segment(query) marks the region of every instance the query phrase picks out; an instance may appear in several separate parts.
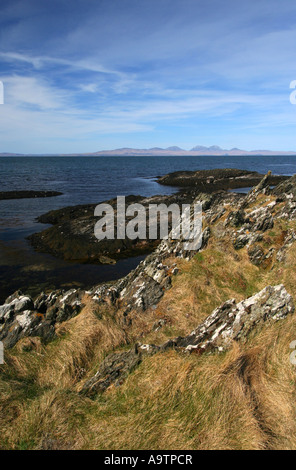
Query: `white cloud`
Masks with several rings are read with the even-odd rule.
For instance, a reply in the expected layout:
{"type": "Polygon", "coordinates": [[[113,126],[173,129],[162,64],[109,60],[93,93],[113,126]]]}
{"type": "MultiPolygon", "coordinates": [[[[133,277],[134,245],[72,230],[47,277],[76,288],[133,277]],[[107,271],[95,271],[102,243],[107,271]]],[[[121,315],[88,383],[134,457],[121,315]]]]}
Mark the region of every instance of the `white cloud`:
{"type": "Polygon", "coordinates": [[[151,144],[165,126],[173,141],[177,127],[183,133],[186,126],[193,132],[210,122],[208,132],[213,134],[223,127],[231,134],[234,127],[251,132],[269,125],[272,130],[293,124],[293,114],[289,100],[289,84],[294,78],[294,45],[296,41],[296,32],[291,16],[296,8],[290,1],[282,0],[280,9],[276,0],[251,0],[248,4],[231,0],[224,2],[213,0],[205,2],[190,0],[172,2],[167,0],[144,2],[116,2],[112,0],[86,3],[79,0],[73,3],[63,2],[63,12],[58,18],[54,9],[55,0],[47,6],[41,2],[22,2],[11,0],[16,7],[3,9],[0,44],[1,76],[5,90],[5,106],[0,105],[1,142],[18,140],[20,145],[52,140],[76,141],[96,136],[124,134],[151,133],[151,144]]]}
{"type": "Polygon", "coordinates": [[[34,106],[41,110],[48,109],[59,109],[66,104],[65,101],[66,93],[54,88],[43,79],[39,79],[35,77],[20,76],[14,75],[15,76],[4,77],[3,80],[5,88],[5,100],[7,104],[12,104],[17,108],[26,105],[34,106]]]}

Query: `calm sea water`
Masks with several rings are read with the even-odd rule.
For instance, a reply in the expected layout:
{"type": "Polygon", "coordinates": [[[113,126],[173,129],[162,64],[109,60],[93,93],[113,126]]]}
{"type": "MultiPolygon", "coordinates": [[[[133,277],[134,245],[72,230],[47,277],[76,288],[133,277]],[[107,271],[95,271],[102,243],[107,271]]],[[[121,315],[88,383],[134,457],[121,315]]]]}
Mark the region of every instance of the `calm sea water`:
{"type": "Polygon", "coordinates": [[[0,201],[0,302],[17,288],[34,292],[50,288],[66,287],[74,282],[84,287],[123,276],[137,265],[139,258],[121,261],[114,266],[100,266],[71,264],[44,254],[35,253],[25,239],[27,235],[42,230],[45,226],[36,222],[36,217],[48,211],[70,205],[97,203],[117,196],[130,194],[148,196],[156,194],[171,194],[177,189],[158,185],[154,177],[180,170],[193,170],[217,168],[239,168],[266,173],[269,169],[275,174],[291,175],[296,173],[296,157],[289,156],[269,157],[172,157],[0,157],[0,191],[21,190],[58,190],[64,194],[57,197],[0,201]]]}

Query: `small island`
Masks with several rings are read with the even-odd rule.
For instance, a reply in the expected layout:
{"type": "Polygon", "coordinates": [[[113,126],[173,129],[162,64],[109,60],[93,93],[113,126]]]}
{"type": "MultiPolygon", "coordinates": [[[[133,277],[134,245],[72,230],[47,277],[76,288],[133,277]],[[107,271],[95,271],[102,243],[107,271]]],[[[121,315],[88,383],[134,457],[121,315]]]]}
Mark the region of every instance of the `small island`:
{"type": "Polygon", "coordinates": [[[62,192],[54,191],[40,191],[28,190],[24,190],[22,191],[0,191],[0,200],[20,199],[31,198],[38,198],[53,197],[58,196],[63,194],[62,192]]]}

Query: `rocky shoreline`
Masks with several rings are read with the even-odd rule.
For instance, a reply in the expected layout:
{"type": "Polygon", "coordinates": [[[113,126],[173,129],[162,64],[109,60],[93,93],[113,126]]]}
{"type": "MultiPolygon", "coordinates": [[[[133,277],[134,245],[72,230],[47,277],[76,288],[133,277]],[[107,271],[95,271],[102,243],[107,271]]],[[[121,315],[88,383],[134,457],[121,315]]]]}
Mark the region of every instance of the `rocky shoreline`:
{"type": "Polygon", "coordinates": [[[23,191],[0,191],[0,200],[20,199],[31,198],[40,198],[53,197],[58,196],[63,194],[62,192],[54,191],[40,191],[27,190],[23,191]]]}
{"type": "MultiPolygon", "coordinates": [[[[264,175],[255,171],[251,171],[234,169],[213,169],[211,170],[187,171],[177,171],[158,178],[157,182],[162,185],[173,186],[192,189],[208,193],[212,193],[216,191],[223,191],[241,188],[257,186],[264,176],[264,175]]],[[[270,175],[269,185],[275,186],[288,179],[288,176],[278,175],[270,175]]]]}
{"type": "MultiPolygon", "coordinates": [[[[172,284],[172,277],[178,273],[177,260],[181,258],[190,260],[197,251],[184,251],[183,241],[175,240],[170,237],[166,240],[162,240],[156,249],[127,276],[113,283],[102,284],[94,287],[87,292],[80,289],[61,290],[48,293],[42,293],[34,299],[18,291],[7,299],[0,309],[0,339],[7,348],[14,346],[21,338],[38,336],[47,342],[56,336],[55,330],[58,325],[79,314],[83,308],[85,297],[90,297],[97,305],[110,304],[120,312],[122,324],[128,327],[131,323],[134,312],[143,312],[155,307],[172,284]]],[[[246,248],[249,261],[263,269],[271,269],[274,264],[284,261],[287,249],[296,241],[296,235],[292,229],[283,232],[280,245],[275,248],[266,234],[273,228],[275,219],[296,220],[296,183],[295,176],[282,183],[274,189],[270,189],[271,174],[267,174],[259,184],[246,195],[223,192],[216,192],[210,195],[206,193],[199,193],[193,200],[202,202],[204,223],[201,246],[198,251],[203,251],[212,237],[221,238],[228,236],[237,252],[246,248]]],[[[46,216],[51,222],[59,223],[59,214],[55,211],[46,216]]],[[[62,210],[63,217],[71,220],[71,210],[76,212],[77,208],[67,208],[62,210]]],[[[173,343],[182,346],[200,344],[183,339],[173,343]]],[[[79,209],[84,214],[87,209],[82,205],[79,209]]],[[[234,308],[232,300],[226,309],[234,308]]],[[[203,334],[203,341],[209,336],[203,334]]],[[[273,295],[284,290],[278,289],[273,295]]],[[[214,313],[215,322],[218,314],[214,313]]],[[[272,317],[277,318],[276,313],[272,317]]],[[[258,323],[256,318],[254,324],[258,323]]]]}
{"type": "MultiPolygon", "coordinates": [[[[37,219],[40,223],[52,224],[53,226],[41,232],[30,235],[28,239],[36,251],[47,253],[68,261],[76,261],[84,263],[114,264],[117,260],[150,253],[160,244],[160,239],[154,240],[148,238],[148,233],[146,240],[131,240],[127,238],[123,240],[97,240],[94,235],[94,227],[96,220],[94,216],[95,203],[64,208],[48,212],[37,219]]],[[[215,170],[205,170],[194,172],[176,172],[157,179],[160,184],[180,187],[178,192],[170,196],[155,196],[146,198],[141,196],[128,196],[125,204],[140,203],[145,207],[147,216],[149,204],[178,204],[180,208],[182,204],[191,204],[201,192],[201,199],[206,200],[208,195],[221,192],[221,198],[228,198],[227,190],[257,185],[262,179],[264,175],[254,172],[232,169],[217,169],[215,170]]],[[[275,185],[285,181],[289,177],[269,175],[269,185],[275,185]]],[[[110,204],[114,209],[116,219],[116,199],[103,202],[110,204]]],[[[239,198],[244,196],[233,195],[232,199],[239,198]]]]}
{"type": "MultiPolygon", "coordinates": [[[[267,174],[247,195],[224,191],[194,194],[193,202],[201,201],[203,208],[203,222],[201,244],[195,251],[187,251],[183,241],[170,237],[159,242],[158,246],[130,273],[118,280],[95,285],[87,290],[76,287],[40,293],[34,297],[18,291],[8,297],[0,308],[0,340],[4,349],[4,364],[0,365],[1,405],[5,448],[24,445],[31,449],[96,448],[112,448],[119,424],[123,448],[132,432],[132,442],[138,442],[139,430],[147,430],[149,440],[160,430],[166,430],[173,417],[177,426],[170,445],[172,449],[189,424],[189,444],[193,436],[197,436],[191,448],[209,448],[208,439],[221,420],[228,424],[220,430],[226,438],[236,421],[239,434],[237,447],[265,448],[292,447],[294,441],[284,446],[290,427],[295,425],[295,367],[291,361],[291,344],[295,344],[295,310],[296,288],[295,278],[296,240],[296,175],[270,189],[271,174],[267,174]],[[250,425],[259,436],[254,445],[252,432],[247,445],[250,425]],[[95,426],[90,438],[85,437],[91,426],[95,426]],[[201,443],[199,429],[207,431],[201,443]],[[204,428],[199,427],[202,416],[206,421],[204,428]],[[141,427],[135,429],[135,423],[142,419],[141,427]],[[62,435],[58,426],[64,426],[62,435]]],[[[234,448],[233,439],[223,440],[216,448],[234,448]]],[[[64,216],[71,218],[69,207],[64,216]]]]}

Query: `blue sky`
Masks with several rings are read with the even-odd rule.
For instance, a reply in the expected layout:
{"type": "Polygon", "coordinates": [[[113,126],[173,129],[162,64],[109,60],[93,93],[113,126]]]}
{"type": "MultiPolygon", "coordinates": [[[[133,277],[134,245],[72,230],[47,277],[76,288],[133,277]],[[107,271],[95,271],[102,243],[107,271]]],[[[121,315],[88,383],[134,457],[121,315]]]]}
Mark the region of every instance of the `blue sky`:
{"type": "Polygon", "coordinates": [[[150,148],[177,145],[188,150],[196,145],[219,145],[224,148],[237,147],[247,149],[296,150],[296,106],[290,103],[290,82],[296,79],[296,3],[291,0],[181,0],[0,0],[0,79],[4,85],[4,104],[0,106],[0,152],[49,153],[91,152],[122,147],[150,148]]]}

